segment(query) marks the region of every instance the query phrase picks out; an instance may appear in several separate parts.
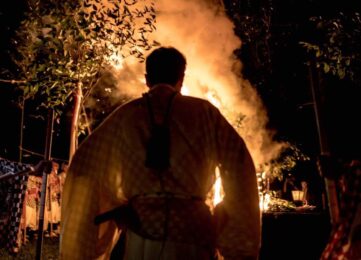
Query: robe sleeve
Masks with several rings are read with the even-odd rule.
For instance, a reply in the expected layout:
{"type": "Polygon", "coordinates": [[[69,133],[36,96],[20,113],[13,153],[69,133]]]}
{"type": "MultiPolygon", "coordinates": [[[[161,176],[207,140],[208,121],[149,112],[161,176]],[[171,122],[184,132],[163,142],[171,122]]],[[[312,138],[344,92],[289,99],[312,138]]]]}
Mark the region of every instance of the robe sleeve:
{"type": "Polygon", "coordinates": [[[216,134],[217,146],[222,182],[225,194],[223,201],[216,209],[216,220],[220,216],[221,221],[218,232],[218,248],[225,259],[257,259],[260,247],[261,235],[261,216],[259,206],[259,198],[255,168],[253,161],[246,145],[243,140],[235,130],[226,120],[221,114],[218,114],[216,121],[216,134]]]}
{"type": "Polygon", "coordinates": [[[117,147],[117,127],[110,118],[100,126],[84,141],[76,152],[70,164],[64,186],[62,204],[60,252],[60,259],[72,260],[73,259],[109,259],[112,248],[120,234],[120,230],[117,227],[115,221],[107,221],[99,225],[94,225],[94,220],[96,216],[126,203],[121,187],[121,176],[117,159],[119,155],[117,147]]]}

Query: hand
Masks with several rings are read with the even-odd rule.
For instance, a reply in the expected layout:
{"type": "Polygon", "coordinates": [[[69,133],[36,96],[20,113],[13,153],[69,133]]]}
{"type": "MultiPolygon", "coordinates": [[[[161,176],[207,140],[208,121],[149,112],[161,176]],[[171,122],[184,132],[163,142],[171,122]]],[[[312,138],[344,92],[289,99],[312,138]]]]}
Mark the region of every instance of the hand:
{"type": "Polygon", "coordinates": [[[53,168],[53,162],[51,161],[45,160],[41,160],[39,163],[34,166],[33,165],[33,170],[31,174],[31,175],[38,176],[42,176],[43,172],[50,174],[52,172],[53,168]]]}

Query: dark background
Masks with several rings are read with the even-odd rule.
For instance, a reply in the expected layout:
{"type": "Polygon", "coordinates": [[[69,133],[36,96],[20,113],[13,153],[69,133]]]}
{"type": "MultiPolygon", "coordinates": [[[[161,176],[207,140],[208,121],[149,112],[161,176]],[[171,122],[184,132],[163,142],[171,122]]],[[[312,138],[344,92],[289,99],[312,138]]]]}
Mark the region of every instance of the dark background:
{"type": "MultiPolygon", "coordinates": [[[[346,16],[361,11],[361,3],[357,1],[338,1],[310,0],[301,1],[293,0],[273,0],[242,1],[225,0],[224,2],[229,14],[236,22],[236,33],[243,39],[247,38],[244,33],[246,27],[244,16],[254,20],[253,24],[259,24],[259,32],[248,42],[244,40],[242,48],[238,54],[245,66],[243,74],[249,78],[260,94],[267,108],[270,121],[269,127],[277,130],[276,138],[296,144],[301,150],[314,159],[320,152],[317,122],[325,129],[324,138],[328,140],[329,151],[338,157],[347,158],[360,158],[361,130],[357,123],[360,117],[361,91],[361,81],[341,80],[334,76],[322,74],[317,82],[315,78],[315,70],[305,64],[310,60],[310,56],[300,45],[300,41],[316,42],[322,38],[321,32],[309,18],[322,16],[327,20],[335,18],[342,12],[346,16]],[[311,81],[314,85],[318,82],[322,92],[319,96],[322,109],[321,119],[317,121],[315,115],[315,104],[313,99],[311,81]],[[268,23],[262,21],[262,19],[269,19],[268,23]],[[310,78],[312,72],[314,80],[310,78]]],[[[361,53],[360,45],[355,45],[353,52],[361,53]]]]}
{"type": "MultiPolygon", "coordinates": [[[[23,148],[32,152],[23,151],[23,156],[20,158],[19,145],[20,143],[22,110],[21,107],[21,94],[16,85],[4,82],[0,82],[0,117],[1,121],[0,134],[0,156],[12,160],[17,161],[21,160],[28,163],[35,163],[42,158],[45,150],[46,126],[46,111],[39,113],[36,109],[36,104],[31,100],[27,100],[25,105],[24,114],[23,148]]],[[[15,37],[15,32],[24,16],[24,13],[27,8],[26,0],[14,0],[10,1],[0,1],[0,79],[7,79],[9,72],[16,76],[16,68],[10,59],[13,52],[13,45],[11,41],[15,37]]],[[[52,147],[52,157],[59,163],[67,162],[69,150],[69,136],[70,128],[71,108],[68,108],[60,121],[55,122],[54,127],[52,147]]]]}

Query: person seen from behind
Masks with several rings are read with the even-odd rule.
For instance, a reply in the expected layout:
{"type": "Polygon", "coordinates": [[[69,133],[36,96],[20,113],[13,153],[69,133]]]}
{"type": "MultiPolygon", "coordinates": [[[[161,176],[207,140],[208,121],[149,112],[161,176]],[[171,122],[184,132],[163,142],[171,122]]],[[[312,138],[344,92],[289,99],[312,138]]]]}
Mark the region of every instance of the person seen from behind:
{"type": "Polygon", "coordinates": [[[120,106],[88,137],[82,143],[71,161],[65,182],[62,209],[60,252],[60,259],[109,259],[113,248],[121,232],[125,232],[124,254],[122,259],[198,259],[215,259],[218,253],[225,259],[257,259],[261,240],[261,221],[255,167],[251,156],[244,141],[215,106],[203,99],[181,95],[181,90],[186,68],[186,58],[174,47],[161,47],[148,54],[146,61],[146,83],[150,90],[140,97],[120,106]],[[207,195],[215,181],[215,170],[217,166],[220,170],[225,195],[223,201],[216,206],[213,214],[205,202],[207,195]]]}

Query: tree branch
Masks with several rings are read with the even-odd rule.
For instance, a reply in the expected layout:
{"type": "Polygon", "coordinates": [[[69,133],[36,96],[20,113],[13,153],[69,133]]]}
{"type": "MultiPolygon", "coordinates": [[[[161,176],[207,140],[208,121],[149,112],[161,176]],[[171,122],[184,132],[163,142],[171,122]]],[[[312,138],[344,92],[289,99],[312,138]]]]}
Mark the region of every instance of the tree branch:
{"type": "Polygon", "coordinates": [[[13,84],[17,84],[26,83],[26,81],[22,80],[12,80],[0,79],[0,82],[13,84]]]}

